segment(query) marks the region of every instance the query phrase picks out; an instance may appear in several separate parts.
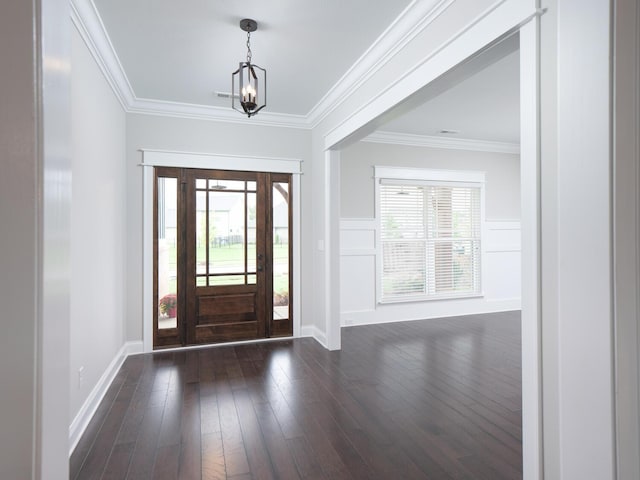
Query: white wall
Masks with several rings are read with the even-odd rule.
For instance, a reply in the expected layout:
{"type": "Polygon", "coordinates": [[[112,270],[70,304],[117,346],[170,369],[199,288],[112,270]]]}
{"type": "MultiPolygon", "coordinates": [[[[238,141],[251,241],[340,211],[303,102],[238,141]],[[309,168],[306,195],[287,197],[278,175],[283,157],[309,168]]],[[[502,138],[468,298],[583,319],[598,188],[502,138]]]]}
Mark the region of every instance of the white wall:
{"type": "Polygon", "coordinates": [[[77,31],[74,27],[72,33],[72,156],[73,179],[71,221],[71,263],[72,273],[71,296],[70,369],[70,418],[74,419],[124,344],[124,318],[127,293],[124,282],[126,209],[125,145],[126,131],[126,116],[124,111],[77,31]],[[83,367],[82,381],[77,372],[83,367]]]}
{"type": "Polygon", "coordinates": [[[486,173],[485,184],[486,220],[505,221],[520,220],[520,171],[519,156],[514,154],[395,145],[362,141],[341,150],[341,180],[340,184],[341,218],[374,218],[374,190],[373,165],[398,166],[437,169],[482,171],[486,173]]]}
{"type": "Polygon", "coordinates": [[[443,149],[364,142],[359,142],[342,150],[340,178],[341,182],[340,271],[340,313],[342,326],[440,317],[520,309],[520,172],[518,155],[512,154],[443,149]],[[376,303],[376,245],[375,198],[373,172],[373,165],[480,171],[485,172],[486,224],[484,228],[482,286],[483,294],[480,298],[437,300],[380,305],[376,303]]]}
{"type": "MultiPolygon", "coordinates": [[[[143,195],[142,166],[142,153],[139,149],[154,149],[187,152],[298,159],[302,160],[302,171],[307,173],[310,148],[310,134],[309,130],[252,125],[251,120],[238,115],[239,123],[229,123],[151,115],[127,114],[127,221],[126,260],[127,303],[126,312],[126,336],[129,341],[138,341],[142,339],[143,274],[142,269],[142,250],[153,246],[143,246],[142,235],[142,207],[143,195]]],[[[310,252],[306,247],[311,242],[310,229],[312,218],[310,213],[309,174],[301,176],[302,215],[301,236],[302,252],[301,267],[302,285],[301,314],[302,326],[309,322],[312,309],[310,289],[305,289],[305,285],[313,285],[310,252]]],[[[237,169],[243,169],[240,161],[237,169]]]]}

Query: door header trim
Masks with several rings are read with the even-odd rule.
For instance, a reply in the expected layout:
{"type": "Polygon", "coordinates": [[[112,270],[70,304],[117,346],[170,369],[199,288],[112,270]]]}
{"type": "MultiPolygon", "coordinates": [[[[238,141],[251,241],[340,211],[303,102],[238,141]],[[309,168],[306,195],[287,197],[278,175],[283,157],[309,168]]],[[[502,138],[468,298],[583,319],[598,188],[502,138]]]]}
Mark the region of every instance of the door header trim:
{"type": "Polygon", "coordinates": [[[302,160],[277,157],[263,157],[236,155],[228,155],[205,153],[141,149],[143,156],[143,160],[140,166],[147,167],[163,166],[168,167],[194,168],[224,170],[300,174],[302,160]]]}

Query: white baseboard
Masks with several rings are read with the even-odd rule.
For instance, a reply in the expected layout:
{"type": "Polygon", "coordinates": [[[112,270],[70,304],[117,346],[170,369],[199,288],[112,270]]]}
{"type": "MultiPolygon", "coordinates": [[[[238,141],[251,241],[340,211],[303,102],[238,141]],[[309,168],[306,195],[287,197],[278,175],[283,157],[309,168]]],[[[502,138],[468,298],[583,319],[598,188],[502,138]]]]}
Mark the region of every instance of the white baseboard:
{"type": "Polygon", "coordinates": [[[320,330],[317,326],[313,325],[308,325],[306,326],[302,326],[301,331],[301,337],[312,337],[317,341],[323,346],[328,349],[328,345],[325,333],[320,330]]]}
{"type": "Polygon", "coordinates": [[[497,300],[487,300],[487,310],[479,313],[491,313],[504,311],[521,310],[521,298],[519,297],[517,298],[513,298],[497,300]]]}
{"type": "Polygon", "coordinates": [[[490,313],[519,310],[521,309],[521,298],[508,299],[483,301],[481,304],[476,304],[469,308],[458,308],[447,311],[439,311],[430,315],[424,311],[405,314],[399,313],[399,310],[392,305],[385,308],[354,311],[341,312],[341,326],[344,327],[389,323],[451,317],[468,315],[490,313]]]}
{"type": "Polygon", "coordinates": [[[126,342],[119,350],[87,398],[69,427],[69,455],[70,457],[76,447],[78,442],[96,411],[105,394],[126,358],[130,355],[142,353],[143,349],[143,345],[140,340],[135,342],[126,342]]]}

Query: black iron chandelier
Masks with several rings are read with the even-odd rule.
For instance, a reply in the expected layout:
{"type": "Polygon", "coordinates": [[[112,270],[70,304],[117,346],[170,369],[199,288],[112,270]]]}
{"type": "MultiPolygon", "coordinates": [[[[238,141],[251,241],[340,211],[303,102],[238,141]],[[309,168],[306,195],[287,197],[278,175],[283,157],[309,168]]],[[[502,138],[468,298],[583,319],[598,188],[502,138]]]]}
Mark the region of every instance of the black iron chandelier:
{"type": "Polygon", "coordinates": [[[240,28],[247,33],[247,54],[246,61],[239,63],[239,68],[232,75],[232,108],[250,117],[256,114],[266,106],[266,70],[251,62],[252,54],[250,44],[250,39],[251,33],[257,30],[258,25],[256,21],[251,19],[244,19],[240,21],[240,28]]]}

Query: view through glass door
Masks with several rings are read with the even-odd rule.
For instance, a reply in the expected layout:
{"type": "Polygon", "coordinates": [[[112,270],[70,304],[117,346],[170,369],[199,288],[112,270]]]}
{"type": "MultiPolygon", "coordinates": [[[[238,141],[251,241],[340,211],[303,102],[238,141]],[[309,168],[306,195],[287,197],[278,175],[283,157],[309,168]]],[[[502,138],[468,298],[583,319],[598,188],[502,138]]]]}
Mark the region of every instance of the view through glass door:
{"type": "Polygon", "coordinates": [[[275,337],[292,335],[291,274],[291,175],[284,174],[167,168],[159,167],[156,171],[154,240],[154,347],[201,344],[275,337]]]}

